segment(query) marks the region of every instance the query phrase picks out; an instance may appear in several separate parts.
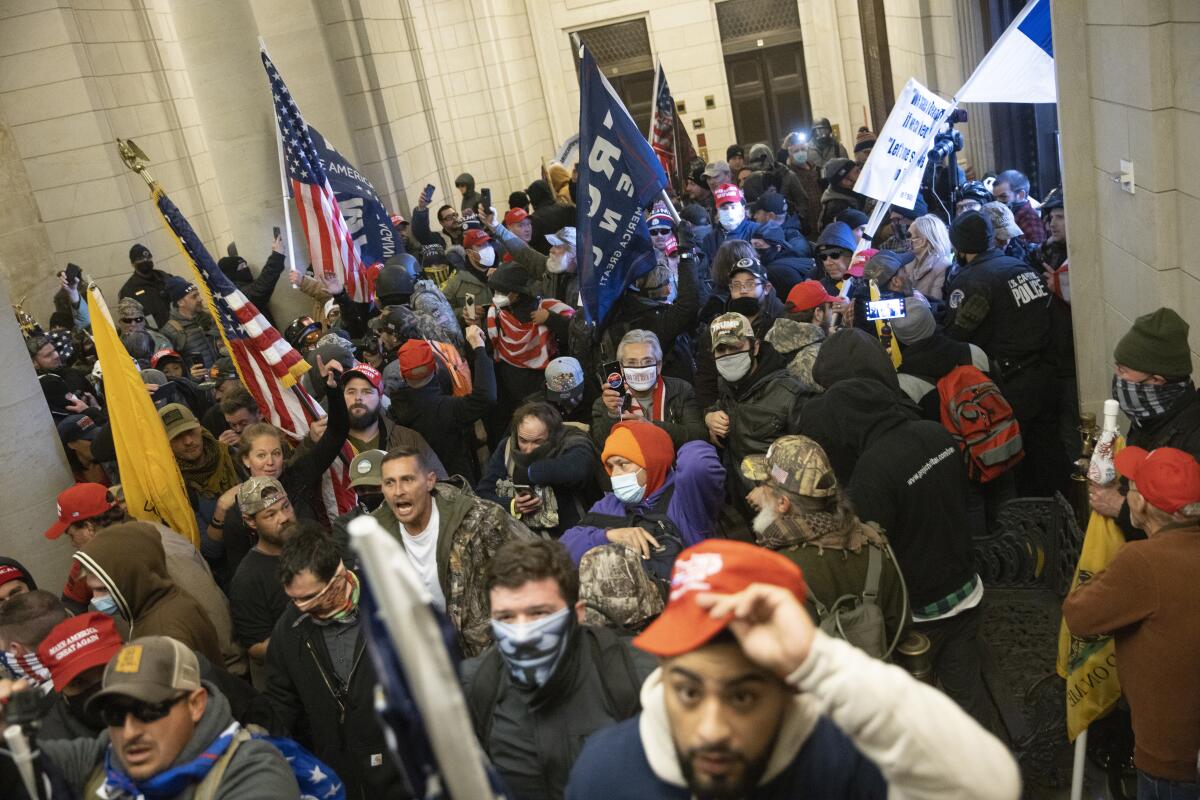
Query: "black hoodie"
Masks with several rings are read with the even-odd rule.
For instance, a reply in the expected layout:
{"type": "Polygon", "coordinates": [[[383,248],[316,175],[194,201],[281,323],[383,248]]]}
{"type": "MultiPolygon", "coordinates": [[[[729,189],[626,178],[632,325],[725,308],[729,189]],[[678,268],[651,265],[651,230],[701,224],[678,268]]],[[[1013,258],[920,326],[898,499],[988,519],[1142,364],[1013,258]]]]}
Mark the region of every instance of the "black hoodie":
{"type": "Polygon", "coordinates": [[[461,209],[464,212],[471,210],[473,211],[476,205],[482,201],[482,195],[475,191],[475,179],[470,173],[462,173],[455,180],[455,187],[466,186],[466,191],[462,198],[461,209]]]}
{"type": "Polygon", "coordinates": [[[967,478],[959,450],[947,430],[938,423],[919,419],[911,405],[880,394],[879,381],[864,377],[841,380],[806,404],[800,430],[823,446],[860,519],[880,524],[889,538],[908,585],[911,607],[918,608],[945,597],[962,586],[974,575],[970,534],[966,519],[967,478]]]}

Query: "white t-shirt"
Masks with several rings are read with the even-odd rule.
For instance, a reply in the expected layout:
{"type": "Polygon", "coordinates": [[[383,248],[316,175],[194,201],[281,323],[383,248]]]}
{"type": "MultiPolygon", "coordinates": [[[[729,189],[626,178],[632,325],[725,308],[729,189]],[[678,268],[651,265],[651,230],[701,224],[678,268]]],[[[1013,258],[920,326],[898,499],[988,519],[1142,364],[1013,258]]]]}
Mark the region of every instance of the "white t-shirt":
{"type": "Polygon", "coordinates": [[[400,525],[400,532],[407,555],[433,597],[436,606],[444,611],[446,607],[446,600],[438,579],[437,552],[439,517],[437,505],[431,498],[431,513],[427,526],[416,535],[411,535],[403,524],[400,525]]]}

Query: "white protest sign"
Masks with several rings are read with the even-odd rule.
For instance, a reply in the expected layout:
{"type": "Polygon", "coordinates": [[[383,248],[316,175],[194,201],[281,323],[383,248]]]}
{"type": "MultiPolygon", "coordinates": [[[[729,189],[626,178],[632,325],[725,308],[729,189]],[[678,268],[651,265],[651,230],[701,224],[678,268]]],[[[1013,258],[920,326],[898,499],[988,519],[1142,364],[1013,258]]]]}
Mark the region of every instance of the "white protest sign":
{"type": "Polygon", "coordinates": [[[908,209],[915,205],[930,145],[938,129],[953,107],[952,101],[943,99],[914,79],[910,78],[898,98],[866,162],[854,187],[854,191],[862,195],[908,209]]]}

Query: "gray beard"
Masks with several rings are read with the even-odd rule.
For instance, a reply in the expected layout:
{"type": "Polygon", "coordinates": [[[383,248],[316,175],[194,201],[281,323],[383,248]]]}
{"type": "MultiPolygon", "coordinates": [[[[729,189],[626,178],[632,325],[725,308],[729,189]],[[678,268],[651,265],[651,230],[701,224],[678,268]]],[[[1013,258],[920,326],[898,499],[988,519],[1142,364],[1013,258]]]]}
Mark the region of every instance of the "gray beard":
{"type": "Polygon", "coordinates": [[[764,506],[755,516],[752,522],[752,527],[756,534],[763,534],[777,521],[778,515],[773,507],[764,506]]]}

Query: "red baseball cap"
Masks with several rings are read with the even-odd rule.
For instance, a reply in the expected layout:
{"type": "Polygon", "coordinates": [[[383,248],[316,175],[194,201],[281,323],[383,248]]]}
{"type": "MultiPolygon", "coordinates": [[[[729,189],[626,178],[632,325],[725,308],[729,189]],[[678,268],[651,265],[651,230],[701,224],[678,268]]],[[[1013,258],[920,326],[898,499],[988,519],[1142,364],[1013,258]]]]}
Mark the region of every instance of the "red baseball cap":
{"type": "Polygon", "coordinates": [[[150,360],[151,368],[158,369],[160,363],[165,359],[174,359],[182,361],[181,355],[175,350],[168,348],[164,348],[154,352],[151,356],[150,360]]]}
{"type": "Polygon", "coordinates": [[[484,230],[473,228],[466,231],[463,238],[463,246],[466,248],[474,248],[487,243],[491,241],[491,238],[484,230]]]}
{"type": "Polygon", "coordinates": [[[381,373],[373,367],[368,364],[361,362],[357,362],[343,374],[342,381],[343,387],[352,377],[359,377],[365,379],[374,387],[376,391],[380,391],[383,383],[381,373]]]}
{"type": "Polygon", "coordinates": [[[526,219],[529,215],[523,208],[511,208],[504,214],[503,223],[506,226],[518,223],[526,219]]]}
{"type": "Polygon", "coordinates": [[[880,251],[877,249],[868,248],[855,253],[852,258],[850,266],[847,273],[853,277],[862,277],[864,273],[864,268],[867,261],[880,251]]]}
{"type": "Polygon", "coordinates": [[[107,487],[96,483],[79,483],[73,485],[59,494],[57,500],[58,521],[49,527],[43,534],[47,539],[54,540],[60,537],[70,525],[98,516],[113,508],[115,504],[109,497],[107,487]]]}
{"type": "Polygon", "coordinates": [[[427,341],[420,339],[409,339],[399,348],[398,355],[399,368],[405,380],[423,380],[436,365],[432,347],[427,341]]]}
{"type": "Polygon", "coordinates": [[[805,600],[806,588],[800,568],[788,558],[758,546],[730,540],[710,539],[688,548],[678,555],[672,573],[670,597],[665,610],[645,631],[632,641],[635,646],[654,655],[670,657],[690,652],[702,646],[723,630],[730,622],[730,617],[715,619],[695,602],[695,597],[702,592],[733,594],[754,583],[762,583],[780,586],[792,592],[801,604],[805,600]]]}
{"type": "Polygon", "coordinates": [[[794,311],[807,311],[827,302],[836,302],[839,298],[829,295],[820,282],[815,280],[807,280],[794,285],[787,295],[786,302],[794,311]]]}
{"type": "Polygon", "coordinates": [[[1148,452],[1140,447],[1126,447],[1115,457],[1115,464],[1119,473],[1135,483],[1137,491],[1153,506],[1169,514],[1175,514],[1188,505],[1200,502],[1200,465],[1192,455],[1179,449],[1164,447],[1148,452]]]}
{"type": "Polygon", "coordinates": [[[64,620],[51,629],[37,649],[38,659],[50,673],[54,688],[59,693],[79,675],[90,668],[106,665],[122,647],[122,642],[111,617],[98,612],[90,612],[64,620]]]}
{"type": "Polygon", "coordinates": [[[713,194],[715,206],[719,208],[723,204],[744,202],[744,197],[742,191],[738,186],[731,184],[722,184],[716,188],[713,194]]]}

